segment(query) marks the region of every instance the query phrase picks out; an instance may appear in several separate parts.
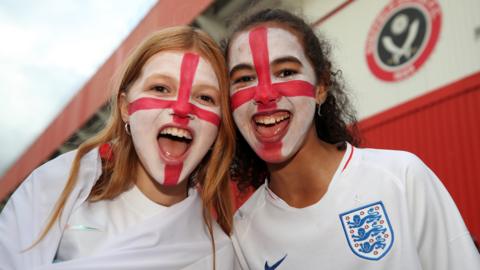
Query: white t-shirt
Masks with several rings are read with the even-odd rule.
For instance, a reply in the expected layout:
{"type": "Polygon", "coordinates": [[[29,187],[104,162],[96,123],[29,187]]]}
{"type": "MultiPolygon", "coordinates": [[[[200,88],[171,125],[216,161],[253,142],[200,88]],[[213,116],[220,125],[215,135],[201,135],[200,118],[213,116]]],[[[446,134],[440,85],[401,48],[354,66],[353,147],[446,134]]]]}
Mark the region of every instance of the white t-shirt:
{"type": "Polygon", "coordinates": [[[291,207],[271,191],[266,184],[262,185],[235,214],[233,242],[243,269],[333,269],[338,270],[345,269],[434,270],[476,270],[480,269],[480,258],[469,233],[451,197],[438,179],[419,158],[409,152],[368,149],[358,149],[348,145],[346,152],[330,184],[327,192],[319,202],[301,209],[291,207]]]}
{"type": "Polygon", "coordinates": [[[65,261],[95,254],[96,249],[103,243],[134,225],[139,223],[152,216],[159,214],[167,208],[154,202],[149,199],[135,185],[129,190],[124,192],[112,200],[103,200],[95,202],[85,201],[79,208],[74,210],[68,221],[62,236],[56,257],[56,261],[65,261]]]}
{"type": "MultiPolygon", "coordinates": [[[[30,175],[13,194],[0,214],[0,270],[24,269],[49,270],[121,270],[144,269],[161,270],[182,269],[186,270],[213,269],[213,256],[211,238],[208,232],[203,217],[202,200],[196,189],[191,189],[187,198],[169,207],[153,206],[133,190],[110,202],[94,203],[86,203],[89,193],[101,174],[102,164],[96,147],[82,157],[77,181],[66,201],[61,216],[38,244],[28,249],[38,238],[44,228],[54,206],[62,191],[69,174],[76,152],[68,152],[46,163],[35,170],[30,175]],[[54,263],[54,259],[61,244],[60,255],[69,260],[54,263]],[[127,213],[120,213],[123,208],[127,213]],[[69,224],[68,230],[63,230],[69,224]]],[[[223,232],[217,222],[212,222],[215,242],[216,269],[233,269],[236,262],[230,238],[223,232]]]]}

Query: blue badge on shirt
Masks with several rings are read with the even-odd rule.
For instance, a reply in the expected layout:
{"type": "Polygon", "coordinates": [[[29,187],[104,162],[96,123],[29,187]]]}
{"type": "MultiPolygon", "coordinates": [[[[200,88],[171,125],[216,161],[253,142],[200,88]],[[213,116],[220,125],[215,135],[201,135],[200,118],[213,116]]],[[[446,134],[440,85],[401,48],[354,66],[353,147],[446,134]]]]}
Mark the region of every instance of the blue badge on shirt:
{"type": "Polygon", "coordinates": [[[362,258],[370,260],[378,260],[385,256],[393,245],[394,239],[394,234],[386,211],[383,203],[379,201],[346,212],[339,215],[342,226],[349,245],[354,254],[362,258]]]}

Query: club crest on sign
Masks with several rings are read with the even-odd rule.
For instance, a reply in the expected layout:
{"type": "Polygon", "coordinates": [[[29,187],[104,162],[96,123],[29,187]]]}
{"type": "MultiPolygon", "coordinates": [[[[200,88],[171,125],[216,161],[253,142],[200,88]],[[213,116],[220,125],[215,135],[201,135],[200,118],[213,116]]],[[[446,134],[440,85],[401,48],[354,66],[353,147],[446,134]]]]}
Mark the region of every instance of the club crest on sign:
{"type": "Polygon", "coordinates": [[[436,44],[441,30],[442,14],[440,5],[437,0],[391,0],[377,17],[371,27],[367,38],[366,51],[366,58],[367,64],[370,70],[378,79],[391,82],[402,80],[412,75],[418,71],[428,59],[436,44]]]}
{"type": "Polygon", "coordinates": [[[379,260],[388,253],[394,242],[394,234],[386,211],[383,203],[381,201],[373,203],[346,212],[339,215],[342,226],[348,243],[353,253],[362,258],[370,260],[379,260]]]}

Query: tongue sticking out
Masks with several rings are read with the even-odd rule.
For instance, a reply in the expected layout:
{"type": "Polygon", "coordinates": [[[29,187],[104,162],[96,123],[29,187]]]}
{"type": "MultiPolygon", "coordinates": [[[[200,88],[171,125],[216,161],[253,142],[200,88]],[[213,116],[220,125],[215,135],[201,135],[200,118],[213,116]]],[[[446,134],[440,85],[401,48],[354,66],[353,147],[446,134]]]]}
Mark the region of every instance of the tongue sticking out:
{"type": "Polygon", "coordinates": [[[176,138],[169,136],[160,136],[158,139],[158,144],[161,150],[164,154],[166,157],[177,158],[183,155],[187,150],[189,146],[189,142],[187,140],[183,139],[176,138]]]}

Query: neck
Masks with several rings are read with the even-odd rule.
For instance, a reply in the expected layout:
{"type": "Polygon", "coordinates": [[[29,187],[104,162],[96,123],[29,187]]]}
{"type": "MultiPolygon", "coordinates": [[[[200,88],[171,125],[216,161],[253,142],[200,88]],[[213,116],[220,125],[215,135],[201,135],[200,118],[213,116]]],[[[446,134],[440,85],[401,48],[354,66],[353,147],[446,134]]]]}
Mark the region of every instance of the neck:
{"type": "Polygon", "coordinates": [[[172,186],[166,186],[160,184],[147,173],[141,164],[137,170],[137,175],[135,183],[139,189],[146,197],[160,205],[166,206],[170,206],[175,204],[183,200],[187,197],[188,187],[188,181],[185,180],[176,185],[172,186]]]}
{"type": "Polygon", "coordinates": [[[335,172],[337,169],[343,157],[344,151],[338,151],[335,145],[332,145],[322,141],[317,136],[313,124],[306,136],[304,145],[300,149],[293,157],[283,163],[275,164],[268,164],[270,176],[269,188],[292,207],[301,208],[311,205],[319,201],[326,192],[335,172]]]}

